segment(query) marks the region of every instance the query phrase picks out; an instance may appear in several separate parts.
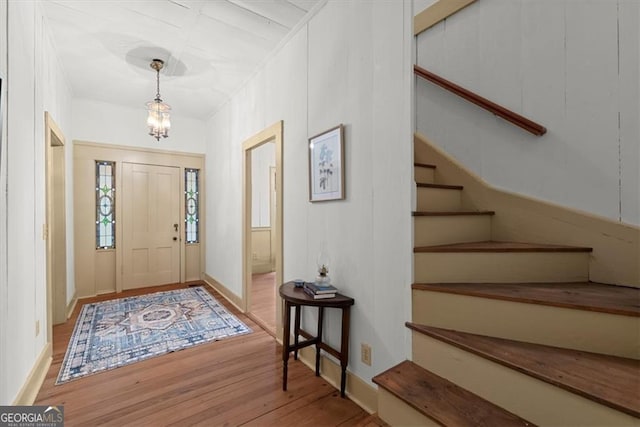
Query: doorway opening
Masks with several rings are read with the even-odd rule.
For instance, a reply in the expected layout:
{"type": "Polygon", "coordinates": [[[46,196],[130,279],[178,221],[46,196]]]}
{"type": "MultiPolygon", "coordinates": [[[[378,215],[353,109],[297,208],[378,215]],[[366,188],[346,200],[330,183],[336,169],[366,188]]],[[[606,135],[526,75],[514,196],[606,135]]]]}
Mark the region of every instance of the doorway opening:
{"type": "Polygon", "coordinates": [[[46,249],[47,253],[47,304],[48,326],[47,331],[49,343],[52,336],[52,326],[66,321],[68,316],[67,307],[66,239],[65,177],[66,172],[65,165],[65,137],[49,113],[45,111],[46,175],[46,224],[43,233],[47,241],[46,249]]]}
{"type": "Polygon", "coordinates": [[[244,142],[244,197],[243,220],[243,294],[244,308],[248,315],[268,332],[277,338],[282,337],[282,302],[277,296],[277,287],[282,281],[283,272],[282,245],[282,120],[244,142]]]}

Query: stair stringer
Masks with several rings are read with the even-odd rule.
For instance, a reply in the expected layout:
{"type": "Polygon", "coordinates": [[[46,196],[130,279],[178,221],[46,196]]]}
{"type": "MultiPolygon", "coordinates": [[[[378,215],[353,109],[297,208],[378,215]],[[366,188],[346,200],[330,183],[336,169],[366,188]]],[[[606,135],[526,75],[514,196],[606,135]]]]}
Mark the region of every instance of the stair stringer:
{"type": "Polygon", "coordinates": [[[637,263],[640,258],[640,227],[624,224],[594,215],[493,187],[466,168],[456,160],[432,143],[424,135],[414,134],[414,162],[436,163],[435,180],[440,183],[451,183],[464,186],[461,199],[462,208],[468,210],[492,210],[497,213],[492,219],[492,239],[500,241],[522,241],[534,243],[557,244],[590,247],[594,249],[589,261],[589,277],[591,281],[609,284],[629,286],[640,288],[640,270],[637,263]]]}

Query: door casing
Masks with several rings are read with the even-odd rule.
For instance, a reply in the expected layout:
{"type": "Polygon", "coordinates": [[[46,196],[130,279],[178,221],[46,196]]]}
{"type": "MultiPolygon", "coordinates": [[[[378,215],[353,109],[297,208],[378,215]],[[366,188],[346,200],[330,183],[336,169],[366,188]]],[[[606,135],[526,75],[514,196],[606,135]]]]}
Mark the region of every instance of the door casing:
{"type": "Polygon", "coordinates": [[[48,323],[47,334],[50,342],[52,331],[52,325],[63,323],[68,319],[67,305],[66,239],[65,174],[65,139],[61,130],[55,122],[49,112],[45,112],[45,151],[46,183],[46,222],[42,230],[43,236],[46,240],[47,291],[48,323]]]}
{"type": "MultiPolygon", "coordinates": [[[[243,285],[242,308],[246,313],[251,307],[251,294],[250,290],[252,274],[252,266],[251,233],[252,229],[251,218],[252,201],[251,184],[251,150],[272,141],[275,145],[275,188],[276,194],[275,221],[272,216],[272,234],[275,228],[275,258],[276,288],[282,283],[283,277],[283,178],[282,170],[283,166],[282,148],[283,140],[283,121],[278,121],[245,141],[243,145],[243,175],[244,179],[243,188],[243,285]]],[[[276,339],[282,343],[283,324],[282,317],[282,302],[280,298],[276,298],[276,339]]]]}

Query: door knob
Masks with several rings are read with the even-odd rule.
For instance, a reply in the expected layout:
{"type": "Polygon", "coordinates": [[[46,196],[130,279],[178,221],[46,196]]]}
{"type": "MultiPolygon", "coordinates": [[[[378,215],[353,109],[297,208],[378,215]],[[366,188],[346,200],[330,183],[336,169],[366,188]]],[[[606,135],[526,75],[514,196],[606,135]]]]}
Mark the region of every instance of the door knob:
{"type": "Polygon", "coordinates": [[[173,240],[176,241],[179,239],[177,237],[173,237],[173,240]]]}

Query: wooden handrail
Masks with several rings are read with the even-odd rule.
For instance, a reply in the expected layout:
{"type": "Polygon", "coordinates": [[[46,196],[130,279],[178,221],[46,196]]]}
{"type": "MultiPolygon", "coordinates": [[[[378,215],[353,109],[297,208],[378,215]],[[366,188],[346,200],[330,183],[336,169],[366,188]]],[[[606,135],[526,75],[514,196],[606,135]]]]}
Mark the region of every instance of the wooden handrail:
{"type": "Polygon", "coordinates": [[[414,73],[419,76],[473,103],[535,135],[540,136],[545,134],[547,130],[545,127],[526,118],[512,111],[489,100],[435,74],[417,65],[414,65],[414,73]]]}

